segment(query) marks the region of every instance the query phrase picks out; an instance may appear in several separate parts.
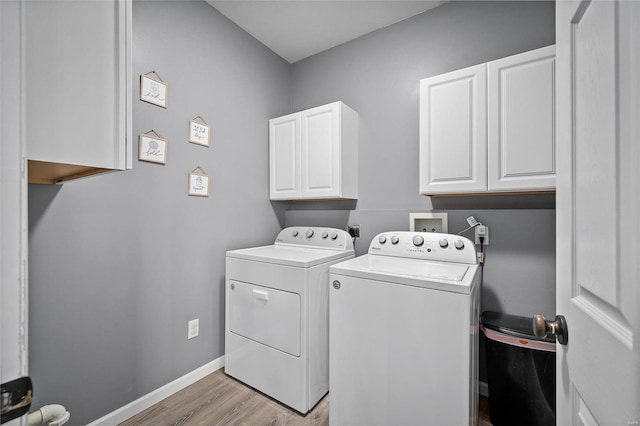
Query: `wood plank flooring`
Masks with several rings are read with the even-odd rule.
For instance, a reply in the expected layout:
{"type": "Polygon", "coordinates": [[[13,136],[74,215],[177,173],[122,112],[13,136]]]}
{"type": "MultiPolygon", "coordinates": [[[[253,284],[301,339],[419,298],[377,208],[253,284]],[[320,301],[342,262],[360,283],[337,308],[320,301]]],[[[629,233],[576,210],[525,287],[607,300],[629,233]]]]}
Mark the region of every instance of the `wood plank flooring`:
{"type": "MultiPolygon", "coordinates": [[[[215,425],[270,426],[295,426],[328,425],[329,405],[329,395],[325,396],[312,410],[304,416],[296,412],[225,374],[222,368],[142,412],[121,424],[125,426],[145,426],[150,425],[159,426],[178,425],[211,426],[215,425]]],[[[491,426],[488,411],[488,399],[481,396],[479,426],[491,426]]]]}

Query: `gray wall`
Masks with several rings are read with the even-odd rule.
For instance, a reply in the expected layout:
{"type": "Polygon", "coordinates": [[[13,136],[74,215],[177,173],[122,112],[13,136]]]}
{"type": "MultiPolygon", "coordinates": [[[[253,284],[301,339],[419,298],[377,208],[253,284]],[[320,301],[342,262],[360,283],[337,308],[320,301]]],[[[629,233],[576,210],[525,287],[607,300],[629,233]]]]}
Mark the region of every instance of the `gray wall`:
{"type": "Polygon", "coordinates": [[[481,63],[555,43],[555,3],[542,1],[528,2],[486,2],[482,1],[462,2],[455,1],[296,63],[292,68],[292,110],[300,110],[340,99],[357,111],[360,117],[359,186],[358,209],[415,209],[428,207],[428,199],[419,195],[418,180],[418,131],[419,79],[481,63]]]}
{"type": "Polygon", "coordinates": [[[30,366],[36,389],[34,407],[51,403],[63,403],[72,414],[70,425],[84,425],[217,358],[224,354],[224,256],[227,249],[270,243],[284,223],[284,207],[268,201],[268,119],[289,112],[290,65],[202,1],[133,2],[133,129],[137,159],[137,135],[153,128],[170,141],[166,166],[134,160],[133,170],[98,176],[57,186],[30,185],[30,366]],[[139,74],[155,69],[170,87],[167,110],[138,100],[139,74]],[[199,165],[212,177],[210,198],[187,197],[187,173],[199,165]],[[211,148],[187,143],[188,120],[200,114],[211,126],[211,148]],[[200,318],[200,337],[187,341],[187,321],[200,318]]]}
{"type": "MultiPolygon", "coordinates": [[[[409,229],[409,213],[433,209],[449,212],[449,231],[455,233],[467,228],[465,218],[471,214],[490,227],[490,244],[486,250],[481,308],[528,316],[538,312],[553,317],[555,312],[555,195],[484,196],[480,197],[425,197],[419,195],[418,183],[418,140],[419,79],[481,63],[555,43],[555,6],[553,2],[456,2],[447,3],[437,8],[296,63],[292,68],[292,108],[298,110],[341,99],[359,113],[359,196],[357,202],[291,203],[286,215],[286,225],[344,226],[360,223],[362,237],[356,244],[356,254],[364,254],[372,237],[383,231],[409,229]]],[[[485,379],[484,367],[481,360],[481,379],[485,379]]]]}
{"type": "Polygon", "coordinates": [[[356,245],[358,254],[364,253],[373,234],[392,229],[408,229],[408,213],[432,208],[449,212],[450,230],[461,230],[469,213],[491,227],[482,306],[519,313],[536,304],[546,316],[553,313],[555,219],[553,196],[427,198],[418,195],[418,82],[421,78],[554,43],[554,6],[545,2],[453,2],[290,66],[202,1],[151,2],[135,0],[134,5],[134,136],[154,128],[170,141],[167,166],[134,161],[134,169],[55,186],[30,185],[30,364],[37,388],[34,406],[62,402],[72,413],[72,425],[85,424],[221,356],[224,350],[223,296],[224,250],[270,243],[281,226],[299,224],[345,226],[350,223],[361,223],[363,236],[356,245]],[[359,198],[357,202],[268,202],[267,121],[271,117],[341,99],[360,113],[359,198]],[[156,70],[169,85],[169,108],[165,110],[137,100],[139,73],[156,70]],[[187,173],[199,164],[212,176],[212,193],[208,199],[186,196],[187,173]],[[212,147],[205,148],[186,142],[188,119],[201,114],[212,127],[212,147]],[[200,317],[200,337],[186,341],[187,320],[200,317]]]}
{"type": "Polygon", "coordinates": [[[297,110],[341,99],[359,113],[359,194],[358,201],[301,203],[289,203],[286,224],[322,225],[325,221],[334,223],[337,217],[361,224],[364,237],[357,243],[357,254],[365,253],[372,236],[383,231],[409,229],[409,212],[433,209],[450,212],[450,232],[457,232],[467,227],[465,217],[472,214],[490,227],[490,243],[485,271],[484,308],[526,315],[536,311],[551,315],[555,310],[555,195],[426,197],[418,194],[418,139],[419,79],[553,44],[555,40],[555,6],[553,2],[475,2],[452,2],[301,61],[292,66],[292,108],[297,110]]]}

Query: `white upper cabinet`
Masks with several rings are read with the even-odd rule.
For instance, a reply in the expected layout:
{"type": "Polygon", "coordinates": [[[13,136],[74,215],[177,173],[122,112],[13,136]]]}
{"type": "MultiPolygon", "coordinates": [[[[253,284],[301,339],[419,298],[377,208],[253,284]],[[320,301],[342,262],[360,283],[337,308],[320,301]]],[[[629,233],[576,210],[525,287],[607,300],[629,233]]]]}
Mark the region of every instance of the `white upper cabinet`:
{"type": "Polygon", "coordinates": [[[123,170],[131,167],[131,0],[105,0],[98,1],[24,1],[25,23],[23,31],[25,63],[26,148],[29,161],[29,182],[53,183],[111,170],[123,170]]]}
{"type": "Polygon", "coordinates": [[[421,80],[420,85],[420,193],[452,193],[484,191],[487,187],[487,171],[486,92],[486,66],[484,64],[421,80]]]}
{"type": "Polygon", "coordinates": [[[270,200],[330,199],[357,199],[357,170],[358,114],[342,102],[328,104],[270,120],[270,200]]]}
{"type": "Polygon", "coordinates": [[[555,63],[555,45],[490,62],[487,66],[488,84],[488,140],[489,190],[542,190],[555,188],[555,139],[554,135],[555,63]]]}
{"type": "Polygon", "coordinates": [[[421,80],[420,85],[420,192],[425,195],[548,190],[555,189],[554,91],[555,71],[555,45],[421,80]]]}

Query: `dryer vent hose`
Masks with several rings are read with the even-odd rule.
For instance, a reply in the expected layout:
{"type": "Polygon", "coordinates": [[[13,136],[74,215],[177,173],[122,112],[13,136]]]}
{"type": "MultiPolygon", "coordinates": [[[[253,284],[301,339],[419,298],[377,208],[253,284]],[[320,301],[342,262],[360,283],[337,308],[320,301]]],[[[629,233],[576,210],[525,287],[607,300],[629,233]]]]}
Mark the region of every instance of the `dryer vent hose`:
{"type": "Polygon", "coordinates": [[[56,404],[48,405],[42,407],[38,410],[29,414],[28,417],[28,426],[32,426],[36,425],[45,424],[49,426],[60,426],[66,423],[70,418],[70,414],[63,405],[56,404]]]}

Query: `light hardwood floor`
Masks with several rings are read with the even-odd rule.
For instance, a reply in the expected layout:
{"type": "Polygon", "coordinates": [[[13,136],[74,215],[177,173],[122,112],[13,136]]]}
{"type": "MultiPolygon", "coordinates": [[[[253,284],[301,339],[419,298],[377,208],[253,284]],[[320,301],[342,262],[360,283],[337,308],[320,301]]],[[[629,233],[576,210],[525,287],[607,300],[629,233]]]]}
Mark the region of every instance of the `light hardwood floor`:
{"type": "MultiPolygon", "coordinates": [[[[142,412],[121,424],[127,426],[152,425],[156,426],[181,425],[211,426],[216,425],[277,426],[285,425],[292,426],[328,425],[329,395],[325,396],[306,416],[300,414],[236,380],[224,374],[222,368],[142,412]]],[[[491,426],[488,411],[488,399],[481,397],[479,426],[491,426]]]]}

